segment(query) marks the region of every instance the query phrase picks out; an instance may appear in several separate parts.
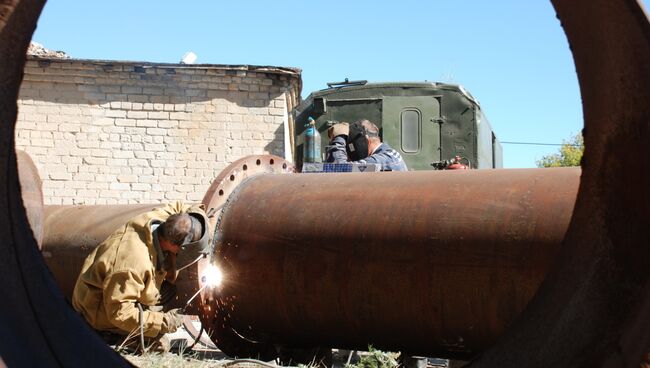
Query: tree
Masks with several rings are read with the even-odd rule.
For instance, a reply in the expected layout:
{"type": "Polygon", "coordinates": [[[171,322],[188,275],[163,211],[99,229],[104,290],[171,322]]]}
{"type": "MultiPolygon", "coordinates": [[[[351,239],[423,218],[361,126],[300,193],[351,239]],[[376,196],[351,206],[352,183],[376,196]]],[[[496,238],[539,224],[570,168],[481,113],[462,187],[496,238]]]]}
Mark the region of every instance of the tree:
{"type": "Polygon", "coordinates": [[[560,148],[558,153],[543,156],[540,160],[536,161],[537,166],[541,168],[546,167],[557,167],[576,166],[580,166],[580,162],[584,151],[584,142],[582,134],[578,133],[567,141],[563,140],[562,146],[560,148]]]}

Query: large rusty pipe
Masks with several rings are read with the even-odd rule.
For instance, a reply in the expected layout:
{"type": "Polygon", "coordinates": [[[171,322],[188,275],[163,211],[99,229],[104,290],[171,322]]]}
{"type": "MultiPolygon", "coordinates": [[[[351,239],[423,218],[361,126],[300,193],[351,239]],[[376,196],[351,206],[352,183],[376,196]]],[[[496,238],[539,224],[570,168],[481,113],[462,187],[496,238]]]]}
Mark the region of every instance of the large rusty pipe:
{"type": "Polygon", "coordinates": [[[249,179],[234,190],[218,222],[220,236],[214,260],[223,268],[225,279],[220,293],[204,295],[204,306],[218,311],[216,315],[206,312],[202,320],[213,332],[217,345],[228,350],[228,342],[219,333],[228,327],[246,340],[293,347],[332,347],[364,349],[370,344],[377,347],[433,356],[465,357],[484,350],[493,344],[531,299],[549,268],[568,227],[579,183],[580,170],[576,168],[551,169],[345,174],[264,175],[249,179]]]}
{"type": "MultiPolygon", "coordinates": [[[[228,202],[218,218],[221,244],[215,261],[222,264],[228,277],[219,301],[203,299],[203,310],[219,311],[218,304],[235,299],[229,306],[234,309],[217,317],[237,316],[227,324],[240,334],[255,340],[266,335],[271,343],[289,346],[332,346],[361,348],[369,344],[439,355],[466,355],[488,347],[527,303],[543,277],[568,224],[577,189],[579,169],[536,170],[503,170],[496,172],[444,173],[414,173],[275,175],[255,176],[247,166],[261,161],[255,157],[232,164],[220,176],[203,200],[208,209],[228,202]],[[386,295],[396,295],[409,303],[384,303],[386,295]],[[257,321],[261,309],[275,308],[267,320],[257,321]],[[401,333],[378,339],[387,328],[401,333]],[[322,314],[332,306],[332,299],[339,303],[331,314],[322,314]],[[338,224],[336,231],[322,225],[328,223],[338,224]],[[237,263],[243,256],[253,260],[237,263]],[[270,337],[273,330],[285,332],[270,337]],[[313,298],[314,289],[321,298],[313,298]],[[320,323],[331,327],[324,331],[320,323]]],[[[152,204],[137,205],[47,206],[43,255],[65,296],[70,297],[84,258],[108,235],[131,218],[156,206],[152,204]]],[[[241,355],[227,344],[242,345],[246,340],[228,341],[228,334],[214,326],[214,320],[204,316],[204,323],[211,328],[213,339],[232,355],[241,355]]],[[[181,300],[198,290],[197,270],[193,270],[179,279],[181,300]]]]}

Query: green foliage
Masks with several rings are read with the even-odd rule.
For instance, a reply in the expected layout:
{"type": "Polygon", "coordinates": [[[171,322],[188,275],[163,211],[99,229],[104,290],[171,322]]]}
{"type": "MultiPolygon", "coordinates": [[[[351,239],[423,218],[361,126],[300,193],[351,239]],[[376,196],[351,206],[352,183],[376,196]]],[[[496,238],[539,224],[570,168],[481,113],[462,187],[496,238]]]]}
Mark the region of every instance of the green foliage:
{"type": "Polygon", "coordinates": [[[362,355],[358,363],[354,364],[346,364],[344,368],[394,368],[399,367],[394,353],[383,352],[379,350],[375,349],[371,346],[369,346],[368,355],[362,355]]]}
{"type": "Polygon", "coordinates": [[[536,162],[537,166],[541,168],[550,167],[556,167],[579,166],[584,152],[584,142],[582,134],[578,133],[569,140],[564,142],[557,153],[544,156],[536,162]]]}

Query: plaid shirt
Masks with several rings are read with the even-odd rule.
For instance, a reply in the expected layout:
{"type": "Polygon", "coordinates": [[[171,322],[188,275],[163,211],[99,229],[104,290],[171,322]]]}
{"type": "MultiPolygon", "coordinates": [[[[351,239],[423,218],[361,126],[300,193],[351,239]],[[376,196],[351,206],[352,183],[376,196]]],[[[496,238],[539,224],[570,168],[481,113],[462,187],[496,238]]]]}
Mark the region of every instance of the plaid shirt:
{"type": "MultiPolygon", "coordinates": [[[[381,171],[408,171],[407,167],[400,154],[385,143],[381,143],[379,147],[369,156],[364,159],[357,161],[353,163],[367,164],[365,163],[381,165],[381,171]]],[[[343,136],[337,136],[332,139],[330,143],[326,148],[326,163],[344,163],[349,162],[345,146],[347,142],[343,136]]]]}

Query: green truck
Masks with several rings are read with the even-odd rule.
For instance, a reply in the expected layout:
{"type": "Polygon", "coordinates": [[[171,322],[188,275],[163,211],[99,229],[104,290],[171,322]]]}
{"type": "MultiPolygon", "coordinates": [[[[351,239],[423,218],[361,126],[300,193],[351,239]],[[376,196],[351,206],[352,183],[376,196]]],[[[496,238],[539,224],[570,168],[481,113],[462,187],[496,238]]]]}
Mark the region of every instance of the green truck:
{"type": "Polygon", "coordinates": [[[303,136],[309,117],[313,118],[322,140],[321,144],[323,157],[328,142],[327,131],[330,126],[338,122],[352,122],[365,118],[379,126],[381,139],[402,154],[409,170],[441,169],[458,157],[473,169],[502,168],[502,148],[477,100],[463,86],[442,83],[420,82],[368,83],[364,81],[346,81],[338,83],[328,83],[328,88],[311,93],[294,111],[294,139],[295,145],[294,160],[301,168],[303,153],[303,136]]]}

